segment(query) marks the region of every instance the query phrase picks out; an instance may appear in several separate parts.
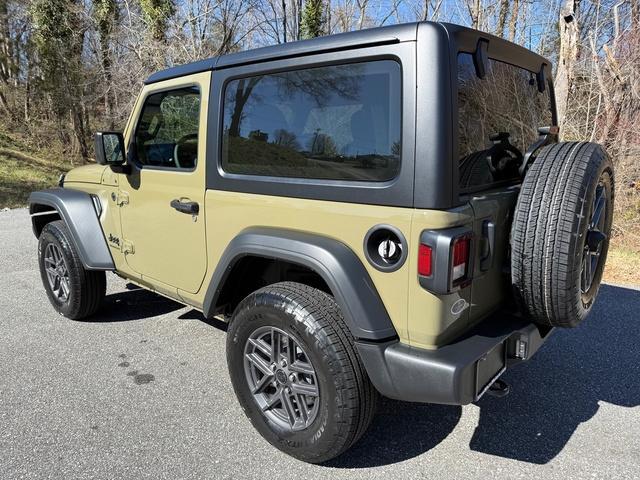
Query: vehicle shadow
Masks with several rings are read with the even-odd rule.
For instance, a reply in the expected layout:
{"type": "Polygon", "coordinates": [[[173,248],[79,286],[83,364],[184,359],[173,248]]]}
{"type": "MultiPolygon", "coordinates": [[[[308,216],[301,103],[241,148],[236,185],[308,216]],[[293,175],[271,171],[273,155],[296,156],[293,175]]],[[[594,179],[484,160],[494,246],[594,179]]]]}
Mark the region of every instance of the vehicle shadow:
{"type": "MultiPolygon", "coordinates": [[[[577,328],[569,331],[556,331],[533,359],[507,372],[503,378],[512,386],[510,395],[502,399],[486,396],[476,403],[480,410],[480,419],[470,442],[470,450],[537,464],[546,464],[560,453],[580,424],[589,420],[596,414],[601,401],[624,407],[640,406],[640,324],[635,317],[640,308],[640,291],[603,284],[598,300],[590,317],[577,328]]],[[[354,447],[326,465],[338,468],[361,468],[392,464],[423,454],[438,445],[453,431],[461,415],[461,407],[433,405],[422,405],[383,400],[382,408],[369,430],[354,447]]]]}
{"type": "Polygon", "coordinates": [[[471,450],[538,464],[547,463],[560,453],[580,424],[592,418],[598,410],[600,401],[628,408],[640,405],[640,325],[637,320],[637,313],[640,309],[640,291],[615,286],[603,285],[593,312],[586,321],[574,330],[557,331],[539,353],[529,362],[509,372],[507,379],[512,386],[512,393],[503,399],[485,398],[479,400],[480,420],[470,443],[471,450]]]}
{"type": "Polygon", "coordinates": [[[228,325],[227,323],[217,318],[206,318],[202,313],[195,309],[191,309],[178,317],[179,319],[184,320],[197,320],[202,322],[221,331],[226,332],[228,325]]]}
{"type": "Polygon", "coordinates": [[[152,292],[129,283],[126,286],[126,290],[116,293],[107,295],[104,300],[102,305],[97,313],[88,319],[83,319],[82,322],[93,322],[97,323],[120,322],[145,319],[169,313],[184,308],[184,305],[152,292]]]}
{"type": "Polygon", "coordinates": [[[337,468],[366,468],[397,463],[420,455],[430,450],[439,444],[454,430],[460,419],[462,410],[461,406],[419,404],[403,402],[382,398],[377,414],[368,430],[357,444],[342,455],[324,464],[325,466],[337,468]]]}

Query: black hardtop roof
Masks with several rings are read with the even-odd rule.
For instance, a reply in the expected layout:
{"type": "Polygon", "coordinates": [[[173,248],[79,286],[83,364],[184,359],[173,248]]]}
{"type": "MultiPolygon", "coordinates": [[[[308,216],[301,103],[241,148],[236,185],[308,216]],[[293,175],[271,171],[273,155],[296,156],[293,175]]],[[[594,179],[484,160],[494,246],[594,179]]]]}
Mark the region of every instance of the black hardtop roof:
{"type": "Polygon", "coordinates": [[[165,69],[152,74],[146,79],[145,84],[149,84],[192,74],[236,66],[306,55],[314,53],[337,51],[350,49],[360,46],[369,46],[389,44],[412,41],[416,41],[418,25],[441,29],[446,37],[483,37],[499,48],[508,48],[513,56],[527,57],[529,64],[540,66],[543,62],[550,66],[550,62],[537,54],[521,46],[487,33],[455,24],[436,22],[414,22],[348,32],[243,51],[206,59],[165,69]]]}
{"type": "Polygon", "coordinates": [[[334,51],[352,48],[362,45],[379,44],[387,44],[411,41],[415,41],[418,23],[405,24],[380,27],[331,35],[244,51],[198,61],[162,70],[151,75],[144,83],[148,84],[196,73],[240,65],[298,56],[312,53],[334,51]]]}

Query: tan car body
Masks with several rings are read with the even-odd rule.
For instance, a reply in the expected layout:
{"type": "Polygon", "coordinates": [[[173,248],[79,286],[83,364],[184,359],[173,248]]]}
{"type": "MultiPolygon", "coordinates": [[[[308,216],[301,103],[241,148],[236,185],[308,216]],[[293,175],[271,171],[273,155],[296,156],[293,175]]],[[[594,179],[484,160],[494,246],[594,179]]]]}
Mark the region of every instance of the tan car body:
{"type": "MultiPolygon", "coordinates": [[[[118,274],[144,287],[201,310],[206,290],[217,264],[230,241],[246,228],[256,226],[285,228],[322,235],[341,241],[353,250],[368,270],[401,341],[415,347],[434,348],[454,338],[481,317],[471,318],[469,307],[458,313],[451,313],[453,304],[463,298],[467,305],[472,303],[470,286],[447,295],[435,295],[421,287],[417,279],[417,251],[420,233],[424,230],[440,229],[473,224],[474,212],[470,204],[451,211],[413,209],[219,191],[205,189],[205,171],[208,162],[200,161],[194,171],[187,172],[166,170],[141,169],[138,185],[132,185],[130,178],[107,167],[95,165],[80,167],[69,172],[65,179],[65,187],[98,194],[104,208],[100,219],[118,274]],[[409,247],[408,259],[400,269],[394,272],[380,272],[367,262],[363,248],[363,239],[370,228],[378,224],[389,224],[400,230],[407,239],[409,247]],[[169,207],[170,200],[178,197],[187,198],[204,206],[199,215],[193,217],[179,213],[169,207]]],[[[203,99],[207,99],[212,72],[205,72],[144,86],[124,132],[126,144],[132,135],[145,98],[151,93],[181,86],[198,85],[203,99]]],[[[199,138],[206,139],[208,111],[207,101],[202,101],[200,115],[199,138]]],[[[198,158],[206,159],[206,141],[199,141],[198,158]]],[[[495,303],[490,290],[483,293],[487,304],[495,303]]]]}
{"type": "MultiPolygon", "coordinates": [[[[518,312],[509,268],[513,212],[520,194],[520,176],[500,177],[491,152],[503,152],[510,132],[502,132],[489,149],[460,156],[460,72],[483,80],[488,58],[513,66],[515,78],[526,78],[526,86],[547,97],[551,125],[532,147],[557,140],[550,130],[557,124],[549,61],[523,48],[487,34],[448,24],[422,22],[333,36],[211,58],[153,73],[145,82],[123,132],[96,133],[96,164],[70,170],[57,188],[32,193],[29,201],[34,233],[38,238],[49,221],[63,220],[85,270],[112,271],[131,282],[201,311],[207,317],[236,318],[243,298],[281,282],[302,283],[316,295],[331,294],[350,333],[369,380],[381,395],[405,401],[465,405],[482,397],[491,387],[503,394],[507,389],[496,380],[512,365],[530,359],[554,329],[540,327],[518,312]],[[270,95],[268,79],[253,92],[265,108],[258,113],[243,109],[257,83],[246,80],[253,77],[294,78],[298,73],[316,71],[305,81],[317,87],[321,67],[340,68],[364,63],[372,75],[389,75],[380,88],[367,80],[368,94],[387,105],[379,110],[336,111],[325,120],[346,140],[339,155],[328,157],[313,151],[324,125],[304,123],[309,107],[294,113],[284,97],[270,95]],[[274,151],[281,126],[295,124],[306,129],[297,139],[313,142],[274,151]],[[398,128],[387,134],[366,123],[359,112],[376,121],[388,116],[398,128]],[[188,100],[179,124],[171,103],[162,111],[164,98],[188,100]],[[361,150],[357,142],[362,130],[374,139],[373,150],[361,150]],[[292,149],[305,160],[287,171],[288,149],[292,149]],[[252,141],[249,149],[230,147],[232,138],[252,141]],[[246,117],[244,134],[239,136],[241,119],[246,117]],[[375,160],[383,174],[375,177],[375,160]],[[384,148],[382,138],[396,141],[384,148]]],[[[104,276],[93,275],[101,280],[99,295],[103,295],[104,276]]]]}

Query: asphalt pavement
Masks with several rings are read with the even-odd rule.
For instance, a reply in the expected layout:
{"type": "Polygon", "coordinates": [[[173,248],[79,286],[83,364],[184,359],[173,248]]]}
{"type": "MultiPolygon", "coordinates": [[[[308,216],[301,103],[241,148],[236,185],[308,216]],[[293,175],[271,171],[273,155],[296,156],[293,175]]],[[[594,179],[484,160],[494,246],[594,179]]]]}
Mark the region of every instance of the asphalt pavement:
{"type": "Polygon", "coordinates": [[[255,432],[236,402],[226,369],[224,323],[206,320],[196,311],[132,286],[108,273],[108,295],[100,315],[87,322],[72,321],[57,315],[49,304],[40,280],[36,257],[37,246],[25,208],[0,213],[0,478],[111,479],[205,479],[252,479],[427,478],[432,479],[553,478],[640,478],[640,290],[604,285],[592,315],[576,330],[556,332],[532,360],[507,372],[503,378],[512,386],[512,394],[502,399],[487,397],[466,407],[411,404],[384,400],[370,430],[355,447],[328,465],[316,466],[297,461],[274,449],[255,432]]]}

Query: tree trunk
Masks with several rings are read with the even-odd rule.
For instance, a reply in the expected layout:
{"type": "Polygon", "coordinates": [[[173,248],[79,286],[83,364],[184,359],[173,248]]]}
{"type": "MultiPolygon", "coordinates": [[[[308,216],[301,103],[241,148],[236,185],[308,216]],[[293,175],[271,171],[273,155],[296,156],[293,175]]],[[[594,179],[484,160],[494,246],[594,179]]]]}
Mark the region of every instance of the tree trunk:
{"type": "Polygon", "coordinates": [[[240,137],[240,129],[244,106],[252,91],[259,81],[261,77],[254,77],[250,79],[245,88],[245,79],[239,79],[235,94],[234,109],[232,114],[228,133],[230,137],[240,137]]]}
{"type": "Polygon", "coordinates": [[[283,15],[282,21],[283,29],[283,43],[287,43],[287,15],[286,4],[286,0],[281,0],[283,15]]]}
{"type": "Polygon", "coordinates": [[[3,83],[7,84],[14,74],[12,44],[9,28],[8,19],[7,0],[0,0],[0,79],[3,83]]]}
{"type": "Polygon", "coordinates": [[[86,131],[84,117],[81,108],[77,105],[72,105],[71,110],[71,117],[73,130],[75,139],[78,145],[79,152],[82,159],[83,164],[86,164],[89,160],[89,150],[86,137],[86,131]]]}
{"type": "Polygon", "coordinates": [[[471,20],[472,28],[479,29],[480,25],[480,20],[481,0],[467,0],[467,6],[471,20]]]}
{"type": "MultiPolygon", "coordinates": [[[[112,79],[112,56],[110,48],[111,36],[119,17],[118,6],[116,0],[93,0],[94,8],[94,18],[99,39],[100,47],[100,60],[105,83],[103,88],[104,92],[104,102],[105,114],[110,129],[114,129],[114,117],[115,113],[112,89],[113,84],[112,79]]],[[[194,40],[196,29],[195,21],[191,21],[191,27],[193,46],[194,52],[196,47],[196,41],[194,40]]]]}
{"type": "Polygon", "coordinates": [[[509,11],[509,0],[500,0],[500,7],[499,11],[498,22],[496,26],[496,35],[503,37],[504,31],[506,25],[507,15],[509,11]]]}
{"type": "Polygon", "coordinates": [[[364,23],[365,19],[368,0],[358,0],[359,13],[358,26],[358,30],[362,30],[364,27],[364,23]]]}
{"type": "Polygon", "coordinates": [[[561,8],[559,22],[560,46],[560,50],[556,75],[555,80],[555,92],[558,121],[562,133],[562,128],[565,122],[569,98],[569,94],[574,80],[574,69],[576,61],[579,55],[579,47],[578,43],[580,31],[577,17],[579,6],[579,0],[565,0],[561,8]]]}
{"type": "MultiPolygon", "coordinates": [[[[65,74],[68,85],[82,85],[84,77],[84,69],[82,61],[82,53],[86,31],[79,13],[75,11],[71,17],[71,21],[73,29],[72,45],[70,51],[71,57],[66,70],[65,74]]],[[[72,128],[79,148],[79,152],[83,163],[89,162],[89,150],[87,142],[85,119],[83,109],[85,93],[84,88],[80,88],[77,92],[68,92],[68,103],[72,118],[72,128]]],[[[79,6],[81,0],[76,0],[79,6]]]]}
{"type": "Polygon", "coordinates": [[[14,122],[16,119],[14,113],[4,93],[4,88],[8,86],[12,87],[11,83],[12,79],[15,81],[16,71],[12,46],[12,42],[9,27],[8,19],[7,0],[0,0],[0,107],[14,122]]]}
{"type": "Polygon", "coordinates": [[[509,41],[514,42],[516,36],[517,26],[519,14],[519,0],[514,0],[512,3],[511,15],[509,23],[509,41]]]}
{"type": "Polygon", "coordinates": [[[301,40],[302,36],[301,30],[302,18],[302,0],[297,0],[297,6],[296,33],[296,40],[301,40]]]}
{"type": "Polygon", "coordinates": [[[108,119],[110,129],[114,129],[114,111],[113,98],[111,92],[112,83],[111,60],[109,48],[107,39],[103,40],[101,38],[102,64],[105,81],[105,92],[104,96],[105,106],[105,112],[108,119]]]}
{"type": "Polygon", "coordinates": [[[24,112],[24,122],[27,123],[30,121],[30,113],[31,107],[30,103],[31,87],[31,73],[29,68],[25,83],[25,89],[24,112]]]}
{"type": "Polygon", "coordinates": [[[0,105],[4,111],[5,110],[8,113],[12,112],[8,104],[6,97],[2,91],[0,89],[0,105]]]}
{"type": "Polygon", "coordinates": [[[327,35],[331,35],[332,33],[332,20],[331,16],[332,12],[331,5],[331,0],[327,0],[325,4],[325,11],[324,22],[323,22],[325,26],[323,34],[327,35]]]}

